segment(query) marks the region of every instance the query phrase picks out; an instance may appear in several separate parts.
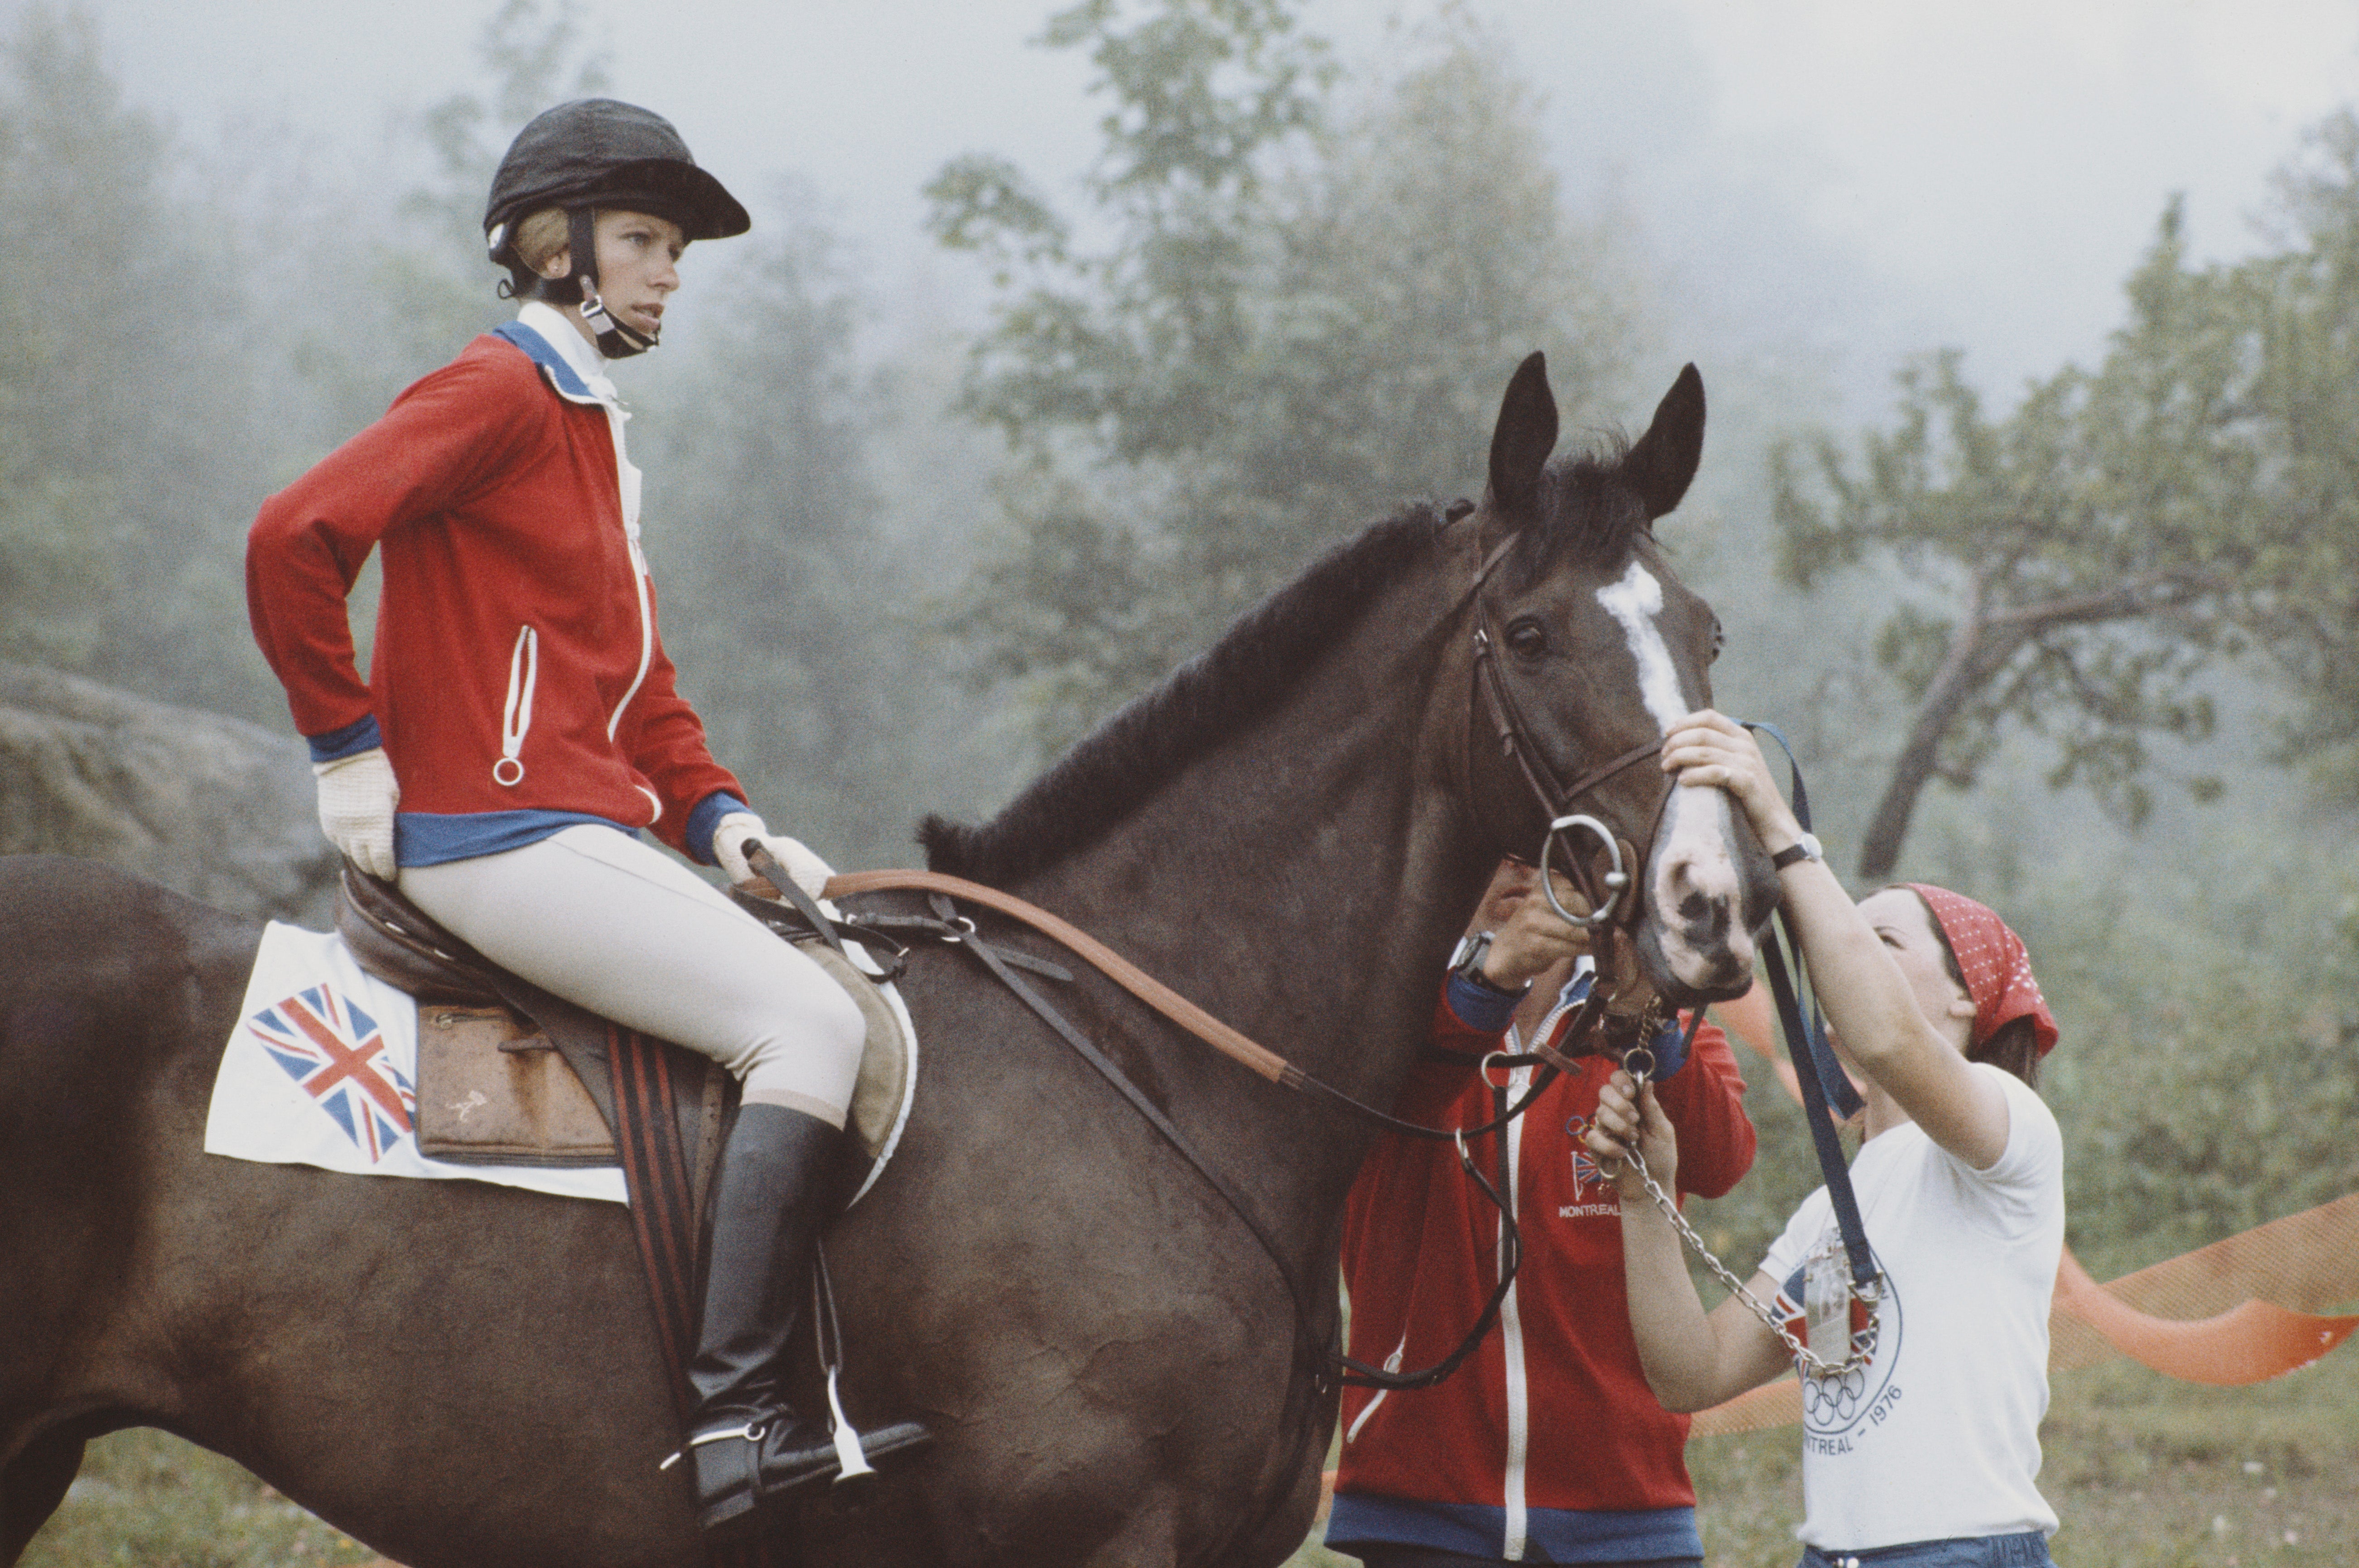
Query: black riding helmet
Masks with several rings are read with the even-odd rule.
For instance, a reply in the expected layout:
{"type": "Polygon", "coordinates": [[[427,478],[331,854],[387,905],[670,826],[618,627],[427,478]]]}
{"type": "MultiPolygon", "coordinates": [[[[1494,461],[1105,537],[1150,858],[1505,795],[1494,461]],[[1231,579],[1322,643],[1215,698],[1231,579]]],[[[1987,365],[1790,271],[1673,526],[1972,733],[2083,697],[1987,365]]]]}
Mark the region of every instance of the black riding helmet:
{"type": "Polygon", "coordinates": [[[648,110],[611,99],[585,99],[559,105],[537,116],[517,135],[495,174],[484,222],[489,258],[512,275],[506,291],[579,306],[607,358],[621,358],[654,346],[655,341],[609,316],[599,300],[592,213],[600,207],[647,212],[678,224],[689,241],[734,237],[750,229],[750,216],[714,177],[696,165],[687,146],[669,121],[648,110]],[[548,280],[527,267],[513,248],[514,224],[534,211],[553,207],[568,212],[572,273],[564,279],[548,280]]]}

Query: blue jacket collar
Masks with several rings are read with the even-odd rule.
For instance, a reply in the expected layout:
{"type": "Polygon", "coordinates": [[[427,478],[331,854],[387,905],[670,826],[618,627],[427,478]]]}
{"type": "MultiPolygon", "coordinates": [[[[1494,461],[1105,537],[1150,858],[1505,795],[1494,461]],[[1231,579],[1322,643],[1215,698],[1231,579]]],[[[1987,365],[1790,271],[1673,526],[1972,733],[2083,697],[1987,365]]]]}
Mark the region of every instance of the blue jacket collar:
{"type": "Polygon", "coordinates": [[[538,331],[520,320],[511,320],[492,329],[492,334],[511,343],[531,358],[560,396],[577,403],[604,406],[609,401],[597,395],[563,355],[538,331]]]}

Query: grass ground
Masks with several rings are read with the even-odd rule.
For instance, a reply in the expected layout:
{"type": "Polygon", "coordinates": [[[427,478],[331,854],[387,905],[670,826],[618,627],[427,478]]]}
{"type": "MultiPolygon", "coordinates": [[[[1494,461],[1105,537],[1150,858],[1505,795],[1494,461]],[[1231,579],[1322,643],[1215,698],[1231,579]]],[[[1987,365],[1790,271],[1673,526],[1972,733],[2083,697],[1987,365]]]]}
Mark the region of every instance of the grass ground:
{"type": "MultiPolygon", "coordinates": [[[[2060,1568],[2349,1568],[2359,1563],[2359,1353],[2347,1346],[2310,1368],[2256,1388],[2212,1390],[2175,1382],[2123,1362],[2059,1375],[2044,1438],[2043,1487],[2064,1521],[2052,1547],[2060,1568]]],[[[23,1559],[24,1568],[352,1568],[375,1555],[280,1498],[232,1463],[152,1432],[130,1432],[95,1442],[71,1495],[23,1559]]],[[[1791,1429],[1697,1441],[1691,1447],[1710,1568],[1790,1568],[1799,1554],[1790,1534],[1800,1507],[1797,1443],[1791,1429]]],[[[1310,1544],[1291,1560],[1292,1568],[1339,1568],[1353,1562],[1310,1544]]]]}
{"type": "MultiPolygon", "coordinates": [[[[2042,1488],[2062,1520],[2050,1548],[2060,1568],[2359,1568],[2359,1352],[2347,1346],[2310,1368],[2255,1388],[2207,1389],[2177,1382],[2123,1361],[2058,1375],[2044,1431],[2042,1488]]],[[[1708,1568],[1791,1568],[1800,1555],[1792,1532],[1801,1509],[1799,1444],[1793,1428],[1694,1441],[1689,1456],[1699,1496],[1708,1568]]],[[[1292,1558],[1289,1568],[1340,1568],[1354,1562],[1312,1544],[1292,1558]]]]}
{"type": "Polygon", "coordinates": [[[62,1506],[31,1544],[19,1568],[342,1568],[375,1560],[372,1553],[268,1488],[234,1463],[150,1429],[109,1434],[89,1445],[82,1471],[62,1506]]]}

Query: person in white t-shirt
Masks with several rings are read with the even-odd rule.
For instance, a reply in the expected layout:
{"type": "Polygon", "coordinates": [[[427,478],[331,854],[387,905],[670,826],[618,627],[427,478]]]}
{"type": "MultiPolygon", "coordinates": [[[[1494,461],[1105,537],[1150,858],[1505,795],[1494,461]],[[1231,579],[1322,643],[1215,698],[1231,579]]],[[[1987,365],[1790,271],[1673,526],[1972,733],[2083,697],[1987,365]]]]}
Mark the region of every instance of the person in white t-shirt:
{"type": "MultiPolygon", "coordinates": [[[[1799,1336],[1819,1323],[1824,1341],[1805,1346],[1840,1371],[1805,1368],[1803,1568],[1993,1568],[2051,1564],[2046,1543],[2059,1521],[2036,1485],[2041,1457],[2037,1431],[2048,1403],[2049,1313],[2065,1228],[2060,1131],[2033,1086],[2058,1033],[2019,938],[1987,907],[1949,891],[1908,883],[1852,902],[1777,790],[1759,746],[1734,722],[1708,710],[1681,720],[1667,738],[1661,762],[1683,787],[1723,787],[1742,806],[1779,871],[1787,913],[1846,1065],[1864,1081],[1864,1141],[1850,1173],[1882,1285],[1873,1303],[1848,1303],[1846,1260],[1826,1189],[1812,1193],[1772,1247],[1748,1288],[1799,1336]]],[[[1668,1410],[1701,1411],[1771,1380],[1790,1364],[1786,1344],[1739,1299],[1706,1314],[1684,1266],[1680,1240],[1625,1159],[1618,1177],[1629,1311],[1647,1380],[1668,1410]]],[[[1668,1189],[1677,1174],[1678,1141],[1648,1087],[1618,1076],[1603,1092],[1590,1143],[1606,1160],[1636,1147],[1655,1181],[1668,1189]]]]}

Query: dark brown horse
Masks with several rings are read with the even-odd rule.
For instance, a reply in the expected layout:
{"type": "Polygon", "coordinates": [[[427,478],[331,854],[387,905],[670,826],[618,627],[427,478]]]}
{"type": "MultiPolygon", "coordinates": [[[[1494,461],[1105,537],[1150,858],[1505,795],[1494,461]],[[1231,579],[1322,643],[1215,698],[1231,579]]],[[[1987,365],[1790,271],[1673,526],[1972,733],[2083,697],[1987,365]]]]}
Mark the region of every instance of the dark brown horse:
{"type": "MultiPolygon", "coordinates": [[[[0,1563],[11,1563],[64,1492],[91,1435],[134,1423],[162,1427],[232,1457],[342,1529],[416,1568],[686,1566],[698,1552],[684,1473],[656,1468],[679,1440],[626,1216],[615,1208],[469,1183],[367,1180],[201,1153],[208,1096],[258,935],[255,925],[90,864],[27,858],[0,866],[0,1563]]],[[[985,827],[927,827],[933,865],[1014,891],[1088,929],[1221,1017],[1363,1100],[1386,1103],[1425,1035],[1444,956],[1502,851],[1538,852],[1544,815],[1480,713],[1471,673],[1477,562],[1513,537],[1479,593],[1512,702],[1560,778],[1659,737],[1665,719],[1706,702],[1715,619],[1666,568],[1650,528],[1684,493],[1701,449],[1702,390],[1690,367],[1627,453],[1551,463],[1557,413],[1537,355],[1508,387],[1482,508],[1454,521],[1415,508],[1337,549],[1073,752],[985,827]]],[[[1304,1324],[1273,1260],[1210,1185],[1085,1065],[959,954],[920,952],[902,987],[929,1050],[902,1152],[829,1238],[851,1353],[846,1400],[856,1414],[922,1416],[940,1437],[860,1512],[804,1519],[806,1560],[821,1564],[1274,1564],[1303,1539],[1335,1410],[1323,1368],[1342,1202],[1370,1134],[1181,1036],[1092,974],[1052,990],[1257,1210],[1310,1306],[1304,1324]]],[[[1580,804],[1649,855],[1637,946],[1660,992],[1689,1002],[1741,987],[1775,888],[1762,855],[1710,791],[1677,792],[1650,762],[1618,773],[1580,804]]]]}

